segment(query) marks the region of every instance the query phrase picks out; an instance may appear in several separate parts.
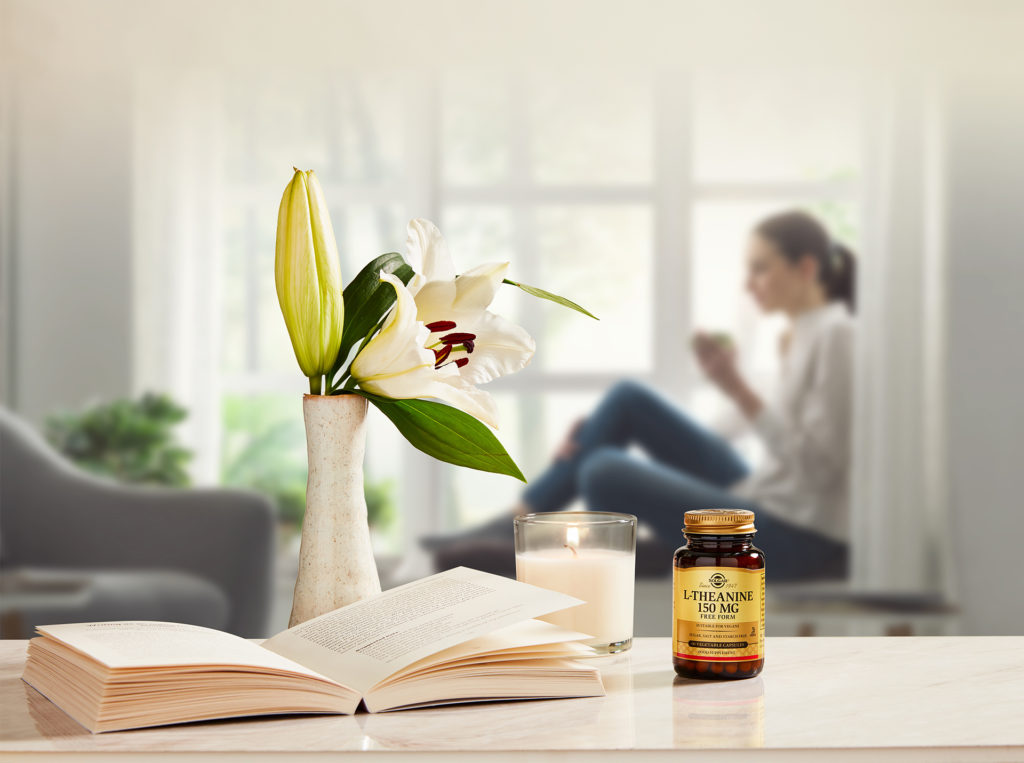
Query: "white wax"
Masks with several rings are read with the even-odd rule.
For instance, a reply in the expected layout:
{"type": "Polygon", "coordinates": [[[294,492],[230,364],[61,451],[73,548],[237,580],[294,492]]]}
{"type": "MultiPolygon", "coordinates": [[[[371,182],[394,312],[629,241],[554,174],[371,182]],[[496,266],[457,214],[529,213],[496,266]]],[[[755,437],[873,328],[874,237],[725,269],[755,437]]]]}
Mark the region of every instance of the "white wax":
{"type": "Polygon", "coordinates": [[[517,579],[522,582],[568,594],[587,602],[581,605],[550,614],[540,618],[557,625],[594,636],[593,644],[609,644],[632,638],[633,622],[635,555],[629,552],[600,549],[587,549],[554,548],[520,553],[516,556],[517,579]]]}

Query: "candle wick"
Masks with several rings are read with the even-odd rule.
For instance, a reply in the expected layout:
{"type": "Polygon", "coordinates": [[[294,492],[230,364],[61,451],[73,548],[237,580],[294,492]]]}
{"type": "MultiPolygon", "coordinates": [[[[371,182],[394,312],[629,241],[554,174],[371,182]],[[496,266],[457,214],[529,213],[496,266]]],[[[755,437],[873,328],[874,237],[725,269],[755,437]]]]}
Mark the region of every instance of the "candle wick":
{"type": "Polygon", "coordinates": [[[568,548],[572,553],[574,558],[578,558],[578,553],[575,547],[571,545],[567,544],[563,544],[563,547],[568,548]]]}

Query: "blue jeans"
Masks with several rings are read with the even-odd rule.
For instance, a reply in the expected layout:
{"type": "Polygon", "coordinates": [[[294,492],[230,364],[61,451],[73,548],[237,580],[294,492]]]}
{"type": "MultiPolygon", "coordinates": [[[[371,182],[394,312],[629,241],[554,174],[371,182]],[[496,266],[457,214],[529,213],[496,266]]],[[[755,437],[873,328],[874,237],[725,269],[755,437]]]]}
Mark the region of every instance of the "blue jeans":
{"type": "Polygon", "coordinates": [[[579,495],[589,509],[631,513],[651,525],[660,538],[672,546],[682,543],[683,514],[688,510],[704,508],[744,508],[756,511],[756,545],[765,552],[768,579],[775,581],[844,576],[847,570],[847,545],[773,515],[752,502],[732,495],[728,488],[749,474],[749,468],[726,441],[700,425],[653,390],[636,382],[624,381],[614,386],[575,434],[576,452],[569,458],[556,461],[524,490],[523,499],[534,511],[555,511],[563,508],[579,495]],[[626,452],[631,443],[641,446],[650,458],[641,460],[626,452]]]}

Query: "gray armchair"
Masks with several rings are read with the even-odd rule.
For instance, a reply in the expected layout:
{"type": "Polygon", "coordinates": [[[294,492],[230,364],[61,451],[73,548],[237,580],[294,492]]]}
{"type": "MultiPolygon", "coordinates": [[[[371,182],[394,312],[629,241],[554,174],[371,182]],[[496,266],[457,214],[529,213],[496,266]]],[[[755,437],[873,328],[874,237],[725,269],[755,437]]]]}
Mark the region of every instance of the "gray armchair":
{"type": "Polygon", "coordinates": [[[37,624],[122,619],[172,620],[216,628],[247,637],[265,637],[272,589],[274,529],[274,507],[261,495],[244,491],[213,489],[181,490],[120,485],[82,472],[56,452],[31,427],[0,407],[0,599],[5,637],[26,637],[37,624]]]}

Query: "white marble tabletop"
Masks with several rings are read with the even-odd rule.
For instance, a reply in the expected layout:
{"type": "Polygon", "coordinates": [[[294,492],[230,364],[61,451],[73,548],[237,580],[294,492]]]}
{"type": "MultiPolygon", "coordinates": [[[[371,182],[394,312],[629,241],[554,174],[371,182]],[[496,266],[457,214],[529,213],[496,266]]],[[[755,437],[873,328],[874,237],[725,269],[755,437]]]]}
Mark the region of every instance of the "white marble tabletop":
{"type": "Polygon", "coordinates": [[[168,758],[235,760],[317,758],[337,760],[357,751],[373,751],[372,761],[518,759],[524,751],[537,751],[544,760],[623,760],[625,750],[638,750],[637,759],[680,759],[687,751],[700,760],[819,760],[826,750],[834,757],[868,759],[1024,761],[1024,637],[909,637],[901,638],[768,638],[765,671],[757,678],[733,682],[705,682],[675,678],[668,639],[638,639],[631,653],[598,659],[609,694],[601,698],[464,705],[375,715],[267,717],[91,735],[20,679],[27,641],[0,641],[0,759],[41,761],[98,752],[100,760],[141,759],[159,753],[168,758]]]}

